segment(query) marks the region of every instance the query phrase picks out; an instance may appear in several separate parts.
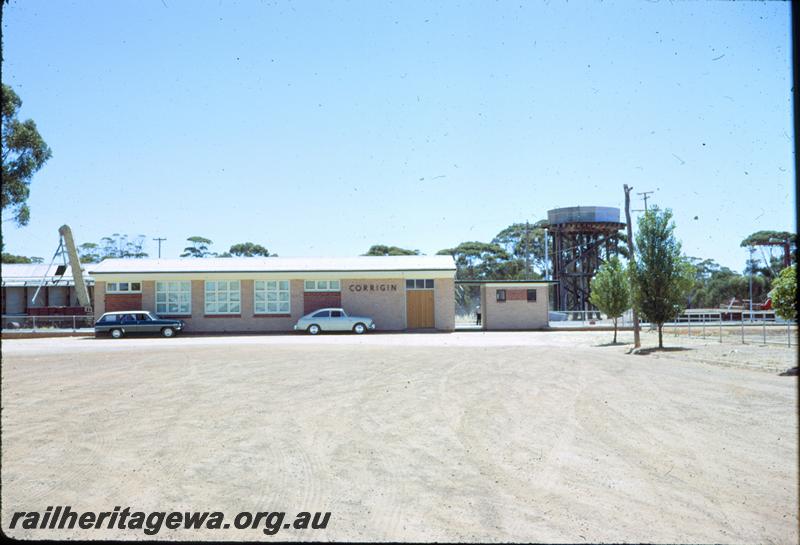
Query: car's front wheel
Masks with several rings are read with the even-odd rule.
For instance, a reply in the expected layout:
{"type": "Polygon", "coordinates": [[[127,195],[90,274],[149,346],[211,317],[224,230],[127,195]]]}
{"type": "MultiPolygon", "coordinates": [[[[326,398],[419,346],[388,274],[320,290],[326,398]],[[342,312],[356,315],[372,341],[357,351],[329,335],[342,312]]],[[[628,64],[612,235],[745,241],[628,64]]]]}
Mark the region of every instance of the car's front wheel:
{"type": "Polygon", "coordinates": [[[117,339],[122,338],[123,334],[122,330],[120,329],[112,329],[110,333],[111,337],[115,339],[117,339]]]}
{"type": "Polygon", "coordinates": [[[175,334],[175,330],[171,327],[166,327],[161,330],[163,337],[168,337],[166,338],[173,337],[175,334]]]}
{"type": "Polygon", "coordinates": [[[317,324],[313,324],[309,326],[307,330],[309,334],[314,335],[315,335],[319,334],[321,330],[319,326],[317,324]]]}
{"type": "Polygon", "coordinates": [[[363,323],[357,323],[353,328],[354,333],[358,334],[362,334],[366,332],[367,328],[366,327],[363,323]]]}

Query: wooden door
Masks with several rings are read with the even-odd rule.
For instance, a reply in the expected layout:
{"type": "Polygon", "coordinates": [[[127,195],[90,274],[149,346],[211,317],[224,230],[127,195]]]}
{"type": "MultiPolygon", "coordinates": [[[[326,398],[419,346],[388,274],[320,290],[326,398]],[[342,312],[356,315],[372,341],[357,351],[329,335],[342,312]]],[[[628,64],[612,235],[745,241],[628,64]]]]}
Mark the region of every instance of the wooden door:
{"type": "Polygon", "coordinates": [[[411,329],[430,328],[434,327],[434,290],[406,290],[407,302],[407,328],[411,329]]]}

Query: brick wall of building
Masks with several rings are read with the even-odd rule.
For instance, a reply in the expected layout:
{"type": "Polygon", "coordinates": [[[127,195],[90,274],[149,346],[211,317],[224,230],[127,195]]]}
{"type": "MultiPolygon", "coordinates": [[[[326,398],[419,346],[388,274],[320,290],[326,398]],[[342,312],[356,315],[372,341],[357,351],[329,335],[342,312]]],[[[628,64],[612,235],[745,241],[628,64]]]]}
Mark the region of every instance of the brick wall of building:
{"type": "Polygon", "coordinates": [[[404,330],[406,326],[406,311],[405,282],[401,279],[354,279],[354,280],[341,280],[341,294],[342,306],[348,314],[365,316],[373,319],[378,330],[404,330]]]}
{"type": "Polygon", "coordinates": [[[304,292],[304,302],[303,315],[308,314],[318,309],[330,307],[341,307],[341,292],[304,292]]]}
{"type": "Polygon", "coordinates": [[[509,329],[542,329],[548,327],[549,323],[547,286],[539,286],[534,288],[514,288],[484,287],[485,293],[482,297],[482,307],[484,328],[488,330],[509,329]],[[528,302],[527,297],[527,289],[537,289],[536,302],[528,302]],[[496,293],[500,289],[506,289],[506,302],[498,302],[496,293]]]}
{"type": "Polygon", "coordinates": [[[290,314],[276,315],[254,314],[254,280],[243,280],[241,281],[241,312],[237,315],[205,315],[205,284],[203,280],[193,280],[191,289],[192,293],[192,316],[184,318],[187,332],[256,332],[293,331],[293,326],[303,314],[303,299],[304,289],[302,280],[290,280],[290,314]]]}
{"type": "Polygon", "coordinates": [[[436,329],[444,331],[451,331],[454,329],[455,317],[455,288],[454,279],[435,279],[435,285],[434,303],[435,325],[436,329]]]}
{"type": "Polygon", "coordinates": [[[105,312],[112,312],[136,310],[142,310],[142,293],[128,294],[105,293],[105,312]]]}

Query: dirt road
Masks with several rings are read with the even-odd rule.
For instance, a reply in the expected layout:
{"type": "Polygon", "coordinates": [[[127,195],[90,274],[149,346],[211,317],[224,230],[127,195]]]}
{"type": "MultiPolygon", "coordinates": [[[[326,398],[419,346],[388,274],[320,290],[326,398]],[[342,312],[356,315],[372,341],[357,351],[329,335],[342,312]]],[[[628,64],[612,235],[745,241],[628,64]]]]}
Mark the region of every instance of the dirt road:
{"type": "MultiPolygon", "coordinates": [[[[74,510],[108,511],[119,505],[146,511],[220,510],[230,517],[241,511],[331,511],[327,530],[280,530],[273,539],[429,541],[609,541],[763,543],[798,542],[796,378],[779,376],[770,365],[789,367],[795,357],[789,349],[721,355],[730,350],[680,340],[689,350],[633,356],[622,346],[604,346],[609,334],[571,332],[297,337],[293,336],[99,340],[74,338],[5,341],[3,345],[2,528],[13,537],[61,538],[66,537],[142,539],[141,530],[7,530],[12,511],[44,510],[49,505],[71,505],[74,510]]],[[[181,539],[269,539],[258,530],[162,530],[158,537],[181,539]]]]}

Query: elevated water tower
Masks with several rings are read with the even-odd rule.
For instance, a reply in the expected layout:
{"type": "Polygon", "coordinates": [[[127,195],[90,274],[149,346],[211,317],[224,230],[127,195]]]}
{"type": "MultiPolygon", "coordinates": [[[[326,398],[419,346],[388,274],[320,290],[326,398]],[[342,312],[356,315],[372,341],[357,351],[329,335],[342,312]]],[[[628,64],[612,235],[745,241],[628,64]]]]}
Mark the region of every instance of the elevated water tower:
{"type": "Polygon", "coordinates": [[[553,280],[558,280],[554,300],[554,308],[558,310],[579,311],[590,310],[594,308],[589,301],[591,280],[601,264],[618,253],[619,233],[626,225],[620,221],[620,209],[611,207],[587,206],[577,206],[549,210],[547,227],[553,241],[553,280]]]}

